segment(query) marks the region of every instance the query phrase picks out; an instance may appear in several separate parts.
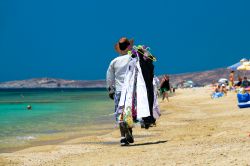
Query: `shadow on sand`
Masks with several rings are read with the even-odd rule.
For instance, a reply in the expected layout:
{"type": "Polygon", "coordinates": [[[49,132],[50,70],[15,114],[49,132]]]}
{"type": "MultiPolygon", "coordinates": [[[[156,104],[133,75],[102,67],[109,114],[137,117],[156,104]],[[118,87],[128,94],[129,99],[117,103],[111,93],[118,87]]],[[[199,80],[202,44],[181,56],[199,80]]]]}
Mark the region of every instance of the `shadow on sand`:
{"type": "Polygon", "coordinates": [[[160,144],[168,142],[167,141],[166,139],[165,141],[161,141],[151,142],[142,143],[136,144],[132,144],[127,147],[140,146],[149,145],[160,144]]]}
{"type": "MultiPolygon", "coordinates": [[[[125,147],[141,146],[148,145],[160,144],[168,142],[166,139],[165,141],[161,141],[151,142],[141,143],[135,144],[131,144],[125,147]]],[[[111,145],[116,145],[120,143],[116,141],[109,141],[107,142],[80,142],[83,144],[96,144],[111,145]]]]}

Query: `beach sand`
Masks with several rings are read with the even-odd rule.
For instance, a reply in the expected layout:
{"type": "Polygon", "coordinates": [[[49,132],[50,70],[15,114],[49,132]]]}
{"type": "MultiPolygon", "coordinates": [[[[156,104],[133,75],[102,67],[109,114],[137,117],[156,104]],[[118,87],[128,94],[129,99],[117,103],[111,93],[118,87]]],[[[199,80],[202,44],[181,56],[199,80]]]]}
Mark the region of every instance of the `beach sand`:
{"type": "Polygon", "coordinates": [[[175,96],[171,97],[169,102],[161,103],[162,116],[158,121],[156,126],[148,130],[142,129],[138,126],[134,129],[135,144],[127,147],[120,147],[119,142],[119,133],[118,129],[107,131],[108,134],[95,136],[91,136],[73,139],[56,145],[46,145],[33,147],[11,153],[4,153],[0,154],[0,165],[43,165],[47,166],[56,165],[105,165],[109,166],[124,165],[193,165],[250,165],[250,108],[244,109],[238,109],[237,105],[236,94],[233,92],[229,92],[227,97],[212,100],[209,95],[212,91],[208,88],[196,88],[192,89],[177,90],[175,96]]]}

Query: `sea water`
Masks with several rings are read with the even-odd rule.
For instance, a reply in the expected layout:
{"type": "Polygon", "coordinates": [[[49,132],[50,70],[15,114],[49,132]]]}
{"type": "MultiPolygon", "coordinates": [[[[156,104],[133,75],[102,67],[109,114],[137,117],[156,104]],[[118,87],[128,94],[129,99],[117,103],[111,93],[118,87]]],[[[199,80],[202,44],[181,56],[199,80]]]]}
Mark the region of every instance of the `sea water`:
{"type": "Polygon", "coordinates": [[[101,131],[113,127],[113,101],[108,99],[106,90],[102,89],[11,89],[6,90],[0,90],[0,152],[7,152],[9,151],[39,144],[47,144],[54,143],[79,136],[93,134],[97,134],[101,131]],[[27,106],[31,105],[32,109],[28,111],[27,106]]]}

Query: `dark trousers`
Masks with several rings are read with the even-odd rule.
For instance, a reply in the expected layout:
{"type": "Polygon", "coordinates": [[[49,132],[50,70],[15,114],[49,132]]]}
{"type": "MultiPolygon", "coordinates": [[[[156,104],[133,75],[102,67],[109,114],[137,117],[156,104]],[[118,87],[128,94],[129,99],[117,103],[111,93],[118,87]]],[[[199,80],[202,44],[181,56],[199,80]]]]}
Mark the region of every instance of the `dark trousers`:
{"type": "Polygon", "coordinates": [[[132,135],[132,128],[127,127],[127,125],[123,122],[122,121],[119,125],[121,136],[122,137],[126,137],[126,135],[132,135]]]}

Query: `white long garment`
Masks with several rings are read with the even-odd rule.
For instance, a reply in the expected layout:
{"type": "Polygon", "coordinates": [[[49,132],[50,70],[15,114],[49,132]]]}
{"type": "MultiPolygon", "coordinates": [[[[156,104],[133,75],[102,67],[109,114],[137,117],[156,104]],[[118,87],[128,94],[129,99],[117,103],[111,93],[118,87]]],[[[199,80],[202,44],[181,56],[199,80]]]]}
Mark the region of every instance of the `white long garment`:
{"type": "Polygon", "coordinates": [[[136,102],[137,101],[136,105],[137,109],[137,119],[141,119],[141,118],[150,116],[149,104],[148,103],[147,92],[146,85],[144,80],[139,62],[139,60],[135,58],[133,58],[129,64],[128,67],[125,77],[122,91],[118,109],[117,112],[120,113],[121,113],[119,109],[120,108],[128,109],[126,108],[131,107],[132,107],[132,100],[133,92],[134,78],[136,69],[136,67],[138,71],[137,80],[136,90],[137,98],[136,102]]]}
{"type": "Polygon", "coordinates": [[[124,96],[125,98],[124,107],[126,111],[129,107],[130,111],[132,107],[133,92],[135,71],[135,65],[133,65],[137,62],[135,61],[133,59],[129,65],[124,82],[125,83],[124,88],[127,88],[125,89],[124,90],[125,94],[124,96]]]}
{"type": "Polygon", "coordinates": [[[138,70],[137,83],[137,89],[136,87],[137,93],[137,118],[140,119],[144,117],[146,117],[150,116],[150,112],[148,100],[146,85],[142,74],[141,68],[138,60],[136,65],[138,70]]]}
{"type": "Polygon", "coordinates": [[[117,113],[121,113],[121,108],[126,108],[126,106],[132,106],[132,95],[133,87],[132,87],[134,80],[133,76],[134,76],[136,64],[136,60],[135,58],[131,60],[128,65],[127,70],[125,74],[124,81],[121,93],[120,102],[119,100],[118,110],[116,110],[117,113]],[[131,103],[130,104],[130,105],[127,104],[131,103]]]}

